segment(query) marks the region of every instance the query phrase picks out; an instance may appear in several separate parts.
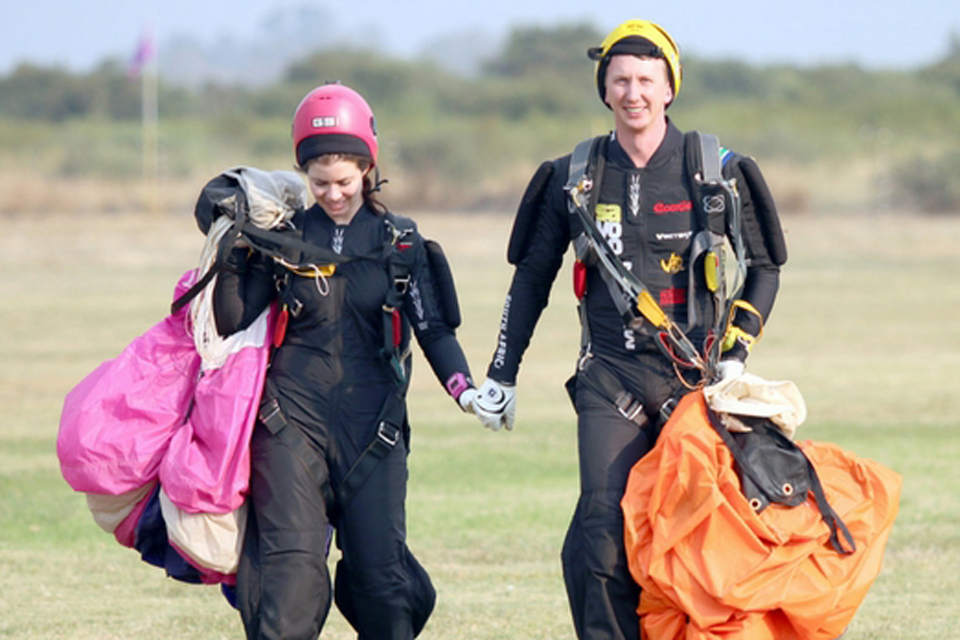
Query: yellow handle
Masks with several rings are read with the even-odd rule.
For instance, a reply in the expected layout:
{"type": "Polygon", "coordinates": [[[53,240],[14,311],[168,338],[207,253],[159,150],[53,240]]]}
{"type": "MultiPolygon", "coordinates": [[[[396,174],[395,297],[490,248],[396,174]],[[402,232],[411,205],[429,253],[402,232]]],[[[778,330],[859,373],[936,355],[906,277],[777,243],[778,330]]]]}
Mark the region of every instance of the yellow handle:
{"type": "Polygon", "coordinates": [[[665,327],[667,323],[667,317],[665,313],[658,303],[653,298],[648,291],[644,290],[638,297],[637,304],[637,310],[655,326],[659,328],[665,327]]]}
{"type": "Polygon", "coordinates": [[[715,252],[711,251],[705,255],[704,264],[705,279],[707,287],[710,292],[715,293],[719,288],[719,257],[715,252]]]}
{"type": "Polygon", "coordinates": [[[728,351],[734,347],[737,342],[743,343],[749,352],[754,344],[762,337],[763,331],[763,318],[759,311],[751,304],[744,300],[737,300],[733,302],[728,319],[728,328],[724,336],[721,348],[722,353],[728,351]],[[758,318],[760,327],[757,335],[755,336],[732,324],[734,316],[738,308],[753,314],[758,318]]]}

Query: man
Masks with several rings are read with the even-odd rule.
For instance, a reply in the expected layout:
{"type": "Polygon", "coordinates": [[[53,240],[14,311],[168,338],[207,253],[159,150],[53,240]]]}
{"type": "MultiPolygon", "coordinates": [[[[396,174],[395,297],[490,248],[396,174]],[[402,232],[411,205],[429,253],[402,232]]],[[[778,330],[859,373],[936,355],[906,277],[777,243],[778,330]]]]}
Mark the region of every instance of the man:
{"type": "Polygon", "coordinates": [[[662,27],[647,21],[633,19],[619,26],[588,56],[597,61],[596,80],[600,97],[613,114],[614,132],[595,141],[584,172],[583,155],[543,163],[523,195],[507,255],[516,268],[503,311],[497,348],[474,406],[479,419],[491,429],[512,428],[516,405],[515,385],[519,366],[571,239],[579,256],[574,271],[583,333],[581,354],[576,376],[567,384],[577,412],[581,492],[562,552],[565,581],[577,635],[583,640],[639,638],[639,589],[629,574],[623,546],[623,521],[620,503],[630,468],[653,447],[660,425],[675,400],[693,386],[742,373],[745,359],[774,303],[786,250],[773,201],[754,160],[724,151],[723,175],[729,188],[722,207],[710,206],[687,156],[695,156],[694,139],[685,137],[665,114],[681,88],[682,74],[678,47],[662,27]],[[714,256],[700,243],[707,226],[723,241],[724,233],[740,251],[739,265],[746,270],[742,288],[732,290],[735,301],[719,299],[714,256]],[[644,296],[625,295],[623,282],[634,278],[643,284],[644,296]],[[611,264],[619,261],[630,275],[617,278],[611,264]],[[584,224],[594,224],[603,240],[587,232],[584,224]],[[719,233],[714,221],[720,210],[719,233]]]}

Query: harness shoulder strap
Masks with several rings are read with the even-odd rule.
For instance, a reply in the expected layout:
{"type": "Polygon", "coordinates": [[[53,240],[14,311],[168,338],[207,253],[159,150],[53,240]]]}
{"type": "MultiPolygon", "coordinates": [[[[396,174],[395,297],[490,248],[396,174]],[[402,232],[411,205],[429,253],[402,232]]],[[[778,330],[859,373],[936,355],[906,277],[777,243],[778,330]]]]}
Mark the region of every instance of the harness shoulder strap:
{"type": "Polygon", "coordinates": [[[392,285],[387,293],[384,306],[384,341],[383,356],[389,361],[395,377],[396,388],[389,393],[378,417],[376,434],[366,448],[334,490],[337,507],[342,510],[364,483],[383,458],[394,448],[399,440],[407,437],[406,408],[404,400],[408,378],[409,352],[402,353],[403,329],[400,317],[400,306],[408,289],[413,263],[416,257],[413,249],[416,230],[416,224],[410,219],[387,212],[384,216],[384,223],[388,232],[385,263],[392,285]]]}
{"type": "MultiPolygon", "coordinates": [[[[575,234],[573,240],[577,253],[578,263],[583,263],[592,256],[599,262],[599,272],[626,327],[633,327],[636,322],[646,321],[658,329],[661,337],[656,343],[669,355],[666,343],[683,355],[681,360],[701,369],[703,362],[697,349],[670,318],[655,299],[649,290],[610,248],[606,240],[597,228],[594,212],[605,167],[606,146],[610,137],[604,136],[579,143],[571,157],[571,167],[565,189],[568,195],[569,212],[579,224],[580,233],[575,232],[578,226],[571,222],[571,233],[575,234]]],[[[589,323],[581,300],[581,361],[589,355],[589,323]]],[[[577,265],[573,274],[577,277],[577,265]]]]}
{"type": "MultiPolygon", "coordinates": [[[[609,134],[583,140],[578,143],[571,155],[568,172],[568,177],[565,189],[568,193],[583,182],[586,186],[588,200],[587,205],[587,211],[593,212],[598,199],[605,167],[605,153],[609,134]]],[[[572,217],[571,232],[575,238],[579,235],[576,230],[580,227],[575,222],[582,222],[571,203],[569,210],[572,217]]],[[[575,247],[579,253],[584,247],[575,247]]]]}
{"type": "Polygon", "coordinates": [[[416,230],[416,225],[411,219],[388,212],[384,216],[384,223],[387,229],[388,235],[384,252],[387,264],[392,270],[396,278],[408,278],[415,258],[414,252],[409,249],[413,248],[416,230]]]}
{"type": "MultiPolygon", "coordinates": [[[[573,189],[582,188],[587,191],[587,212],[593,212],[603,172],[596,172],[597,158],[600,154],[601,141],[604,136],[585,139],[578,143],[571,154],[565,191],[569,194],[573,189]]],[[[590,231],[584,226],[588,223],[577,210],[576,204],[571,200],[567,202],[570,217],[570,229],[577,259],[574,269],[575,275],[574,289],[578,301],[583,297],[585,284],[584,261],[592,246],[586,235],[590,231]]],[[[590,336],[590,328],[585,305],[581,302],[577,305],[581,323],[581,357],[589,350],[590,336]]],[[[613,300],[620,302],[621,296],[612,291],[613,300]]],[[[626,309],[620,309],[622,314],[626,309]]]]}
{"type": "Polygon", "coordinates": [[[707,229],[716,234],[723,235],[726,227],[726,216],[729,209],[727,198],[721,187],[723,179],[722,172],[721,148],[718,139],[715,135],[702,133],[697,131],[689,131],[684,136],[684,145],[685,163],[693,194],[693,208],[700,229],[707,229]]]}
{"type": "MultiPolygon", "coordinates": [[[[689,177],[694,214],[700,231],[694,236],[693,249],[695,255],[706,253],[704,276],[707,288],[712,292],[715,302],[714,332],[718,336],[725,335],[731,308],[742,292],[746,275],[746,258],[742,233],[741,202],[736,179],[724,176],[724,170],[740,160],[738,155],[722,147],[716,136],[692,130],[684,135],[685,168],[689,177]],[[729,239],[737,269],[728,283],[725,239],[729,239]]],[[[720,360],[722,341],[716,341],[707,359],[713,365],[720,360]]],[[[691,271],[690,288],[697,286],[691,271]]]]}
{"type": "Polygon", "coordinates": [[[656,327],[664,327],[671,322],[643,283],[630,271],[610,248],[607,242],[597,228],[594,215],[605,165],[606,147],[610,136],[602,136],[579,143],[572,156],[570,163],[571,167],[565,189],[568,195],[568,208],[573,219],[570,224],[578,260],[584,261],[591,255],[595,256],[601,264],[600,273],[624,322],[627,326],[641,314],[656,327]]]}
{"type": "Polygon", "coordinates": [[[404,297],[408,291],[413,264],[416,258],[414,247],[415,242],[416,226],[413,220],[387,212],[384,216],[384,223],[387,229],[387,237],[385,251],[386,256],[385,261],[389,279],[392,285],[388,290],[383,306],[384,316],[384,346],[381,352],[381,357],[390,364],[400,394],[405,394],[409,371],[409,350],[404,350],[404,329],[400,312],[404,297]]]}
{"type": "Polygon", "coordinates": [[[567,186],[569,188],[578,184],[583,177],[587,175],[591,156],[596,148],[601,137],[595,137],[584,140],[577,144],[572,153],[569,166],[567,186]]]}
{"type": "Polygon", "coordinates": [[[709,182],[718,181],[722,178],[721,173],[721,150],[718,138],[714,135],[697,132],[692,132],[698,136],[700,144],[699,154],[701,161],[701,169],[704,181],[709,182]]]}

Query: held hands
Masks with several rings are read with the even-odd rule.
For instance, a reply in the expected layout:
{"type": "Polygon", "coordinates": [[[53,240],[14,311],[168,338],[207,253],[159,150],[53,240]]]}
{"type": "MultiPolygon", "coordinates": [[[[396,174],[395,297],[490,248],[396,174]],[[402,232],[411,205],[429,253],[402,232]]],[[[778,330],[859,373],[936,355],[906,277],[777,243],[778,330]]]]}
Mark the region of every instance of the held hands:
{"type": "Polygon", "coordinates": [[[462,410],[466,413],[475,414],[474,404],[478,394],[477,389],[473,387],[471,387],[464,390],[457,399],[458,402],[462,410]]]}
{"type": "MultiPolygon", "coordinates": [[[[516,412],[516,391],[514,385],[507,385],[488,378],[468,401],[472,404],[472,410],[464,409],[475,414],[484,426],[494,431],[498,431],[502,427],[512,431],[516,412]]],[[[464,400],[462,395],[460,399],[461,406],[464,406],[464,400]]]]}

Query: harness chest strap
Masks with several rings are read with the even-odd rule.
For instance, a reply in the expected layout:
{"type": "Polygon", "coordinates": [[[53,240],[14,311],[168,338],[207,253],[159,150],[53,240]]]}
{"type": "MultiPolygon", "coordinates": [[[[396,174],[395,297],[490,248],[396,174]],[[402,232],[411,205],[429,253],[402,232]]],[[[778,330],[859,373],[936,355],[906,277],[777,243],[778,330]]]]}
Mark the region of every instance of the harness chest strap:
{"type": "Polygon", "coordinates": [[[296,317],[303,305],[292,293],[289,283],[290,276],[309,277],[319,281],[336,274],[337,264],[360,259],[383,259],[392,285],[388,290],[383,307],[384,316],[383,325],[384,345],[381,354],[390,364],[397,381],[402,385],[406,376],[403,364],[406,355],[401,352],[403,329],[400,308],[410,282],[410,263],[403,253],[413,245],[407,238],[412,229],[400,229],[388,217],[384,217],[388,235],[383,248],[378,254],[360,257],[344,256],[327,251],[308,243],[301,238],[284,237],[281,241],[271,237],[271,241],[286,248],[300,250],[300,262],[291,262],[277,252],[270,253],[279,269],[278,286],[280,302],[280,310],[273,340],[274,347],[279,347],[284,339],[290,315],[296,317]],[[320,256],[332,260],[321,264],[303,261],[307,251],[318,252],[320,256]]]}
{"type": "MultiPolygon", "coordinates": [[[[742,291],[746,268],[741,226],[740,200],[735,180],[724,180],[722,173],[724,163],[734,155],[722,148],[716,136],[690,131],[685,138],[685,162],[692,179],[694,210],[700,230],[693,238],[691,248],[691,263],[703,256],[703,283],[699,282],[694,269],[690,270],[689,290],[694,292],[704,287],[714,300],[713,333],[735,340],[739,334],[729,337],[733,306],[742,291]],[[736,279],[728,289],[723,256],[725,237],[730,237],[737,263],[736,279]]],[[[596,228],[592,215],[603,174],[607,136],[581,141],[571,155],[568,179],[565,189],[570,197],[569,208],[581,220],[582,234],[573,240],[578,258],[574,268],[574,290],[579,300],[585,293],[585,258],[592,252],[602,265],[600,273],[626,325],[631,326],[638,314],[660,329],[684,358],[698,366],[699,351],[686,340],[682,330],[673,323],[640,280],[625,267],[596,228]]],[[[688,326],[699,326],[705,319],[700,318],[695,295],[690,295],[688,326]]],[[[712,341],[705,365],[719,360],[721,341],[712,341]]],[[[589,343],[589,330],[582,312],[583,347],[589,343]]]]}

